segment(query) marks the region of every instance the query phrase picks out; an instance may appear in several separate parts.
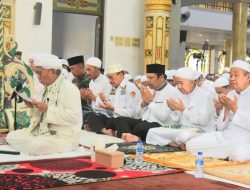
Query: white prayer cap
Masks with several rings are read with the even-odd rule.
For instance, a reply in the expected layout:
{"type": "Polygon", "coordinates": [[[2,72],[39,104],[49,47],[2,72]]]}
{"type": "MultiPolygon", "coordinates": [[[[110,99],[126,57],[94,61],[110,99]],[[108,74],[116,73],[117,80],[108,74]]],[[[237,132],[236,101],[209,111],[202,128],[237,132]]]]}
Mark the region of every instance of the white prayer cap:
{"type": "Polygon", "coordinates": [[[205,72],[201,72],[202,77],[205,78],[206,78],[207,74],[205,72]]]}
{"type": "Polygon", "coordinates": [[[40,57],[35,59],[34,60],[34,64],[35,66],[39,66],[45,69],[57,69],[62,70],[62,64],[60,60],[61,59],[49,58],[44,57],[40,57]]]}
{"type": "Polygon", "coordinates": [[[131,80],[132,78],[133,77],[129,74],[125,74],[124,77],[126,80],[131,80]]]}
{"type": "Polygon", "coordinates": [[[194,71],[195,75],[195,80],[199,78],[202,74],[202,73],[198,71],[194,71]]]}
{"type": "Polygon", "coordinates": [[[221,87],[228,86],[229,85],[229,81],[225,78],[223,77],[218,78],[216,81],[215,79],[214,87],[221,87]]]}
{"type": "Polygon", "coordinates": [[[64,65],[69,66],[68,61],[64,59],[60,59],[62,65],[64,65]]]}
{"type": "Polygon", "coordinates": [[[166,73],[167,77],[168,80],[173,80],[174,75],[175,77],[176,70],[168,70],[167,75],[166,73]]]}
{"type": "Polygon", "coordinates": [[[230,74],[228,73],[223,73],[221,77],[226,78],[224,79],[230,80],[230,74]]]}
{"type": "Polygon", "coordinates": [[[176,77],[178,77],[190,80],[196,80],[197,78],[197,72],[193,71],[191,68],[183,67],[179,69],[178,69],[175,74],[176,77]]]}
{"type": "Polygon", "coordinates": [[[98,68],[101,68],[102,64],[101,60],[98,58],[94,57],[90,57],[90,59],[89,57],[85,63],[87,66],[87,64],[98,68]]]}
{"type": "Polygon", "coordinates": [[[143,82],[147,81],[147,76],[145,75],[144,74],[141,78],[141,82],[143,82]]]}
{"type": "Polygon", "coordinates": [[[115,73],[123,71],[123,69],[121,65],[119,64],[114,64],[107,66],[108,67],[104,70],[106,70],[106,75],[115,73]]]}
{"type": "Polygon", "coordinates": [[[141,80],[142,76],[141,75],[137,75],[134,79],[135,80],[141,80]]]}
{"type": "Polygon", "coordinates": [[[227,72],[230,72],[230,67],[224,67],[224,69],[223,70],[227,72]]]}
{"type": "Polygon", "coordinates": [[[239,68],[245,71],[250,72],[250,65],[246,62],[241,60],[238,60],[234,61],[231,67],[232,68],[239,68]]]}

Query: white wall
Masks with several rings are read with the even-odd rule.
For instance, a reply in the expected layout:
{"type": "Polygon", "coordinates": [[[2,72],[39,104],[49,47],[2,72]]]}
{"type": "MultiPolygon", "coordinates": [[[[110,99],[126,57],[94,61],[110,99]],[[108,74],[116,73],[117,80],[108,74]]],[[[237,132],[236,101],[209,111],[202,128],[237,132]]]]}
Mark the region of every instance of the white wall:
{"type": "Polygon", "coordinates": [[[53,41],[52,50],[53,54],[57,55],[60,57],[67,58],[78,55],[84,55],[85,61],[89,56],[94,56],[95,34],[95,30],[96,16],[91,16],[79,14],[63,13],[57,12],[53,12],[53,41]]]}
{"type": "Polygon", "coordinates": [[[143,45],[144,37],[144,0],[105,0],[105,12],[104,35],[104,56],[103,61],[106,68],[108,65],[118,63],[122,64],[125,70],[128,70],[133,77],[138,74],[142,74],[143,70],[143,55],[144,43],[143,45]],[[115,46],[115,41],[114,39],[116,36],[140,38],[140,48],[136,47],[131,47],[115,46]]]}
{"type": "Polygon", "coordinates": [[[52,31],[52,0],[41,1],[31,0],[15,0],[16,4],[15,19],[15,36],[18,43],[18,50],[23,51],[23,59],[27,62],[27,56],[34,52],[47,53],[51,53],[52,31]],[[34,6],[36,2],[42,2],[42,6],[41,23],[40,25],[33,25],[34,13],[34,6]]]}

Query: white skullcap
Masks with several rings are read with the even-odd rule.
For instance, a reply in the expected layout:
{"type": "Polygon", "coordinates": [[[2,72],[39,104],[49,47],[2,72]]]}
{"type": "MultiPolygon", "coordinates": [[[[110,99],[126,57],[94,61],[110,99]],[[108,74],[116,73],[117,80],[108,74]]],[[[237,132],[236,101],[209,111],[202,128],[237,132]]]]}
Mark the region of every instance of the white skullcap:
{"type": "Polygon", "coordinates": [[[64,65],[69,66],[68,61],[64,59],[60,59],[62,65],[64,65]]]}
{"type": "Polygon", "coordinates": [[[214,87],[221,87],[228,86],[229,85],[229,81],[225,78],[223,77],[219,77],[221,78],[216,79],[214,85],[214,87]]]}
{"type": "Polygon", "coordinates": [[[101,68],[102,63],[100,59],[95,57],[90,57],[90,59],[89,57],[85,63],[87,66],[87,64],[98,68],[101,68]]]}
{"type": "Polygon", "coordinates": [[[230,74],[228,73],[223,73],[221,77],[226,78],[224,79],[230,80],[230,74]]]}
{"type": "Polygon", "coordinates": [[[178,77],[190,80],[196,80],[197,78],[197,72],[196,72],[191,69],[186,67],[181,67],[183,68],[178,69],[175,74],[176,77],[178,77]]]}
{"type": "Polygon", "coordinates": [[[198,71],[194,71],[195,75],[195,80],[199,78],[202,74],[202,73],[198,71]]]}
{"type": "Polygon", "coordinates": [[[207,74],[205,72],[201,72],[202,77],[205,78],[206,78],[207,74]]]}
{"type": "Polygon", "coordinates": [[[142,76],[141,75],[137,75],[134,79],[135,80],[141,80],[142,76]]]}
{"type": "Polygon", "coordinates": [[[231,67],[232,68],[239,68],[244,70],[245,71],[250,72],[250,65],[246,62],[241,60],[237,60],[235,61],[234,61],[231,67]]]}
{"type": "Polygon", "coordinates": [[[175,77],[176,70],[168,70],[167,75],[166,73],[167,77],[168,80],[173,80],[174,75],[175,77]]]}
{"type": "Polygon", "coordinates": [[[62,70],[62,65],[60,59],[50,58],[43,57],[39,57],[39,58],[34,59],[34,64],[35,66],[39,66],[45,69],[57,69],[62,70]]]}
{"type": "Polygon", "coordinates": [[[141,78],[141,82],[143,82],[147,81],[147,76],[145,75],[144,74],[141,78]]]}
{"type": "Polygon", "coordinates": [[[133,77],[129,74],[125,74],[124,77],[126,80],[131,80],[132,78],[133,77]]]}
{"type": "Polygon", "coordinates": [[[230,67],[224,67],[224,71],[229,72],[230,72],[230,67]]]}
{"type": "Polygon", "coordinates": [[[105,70],[106,70],[106,75],[115,73],[123,71],[122,66],[119,64],[111,64],[113,65],[109,65],[105,70]]]}

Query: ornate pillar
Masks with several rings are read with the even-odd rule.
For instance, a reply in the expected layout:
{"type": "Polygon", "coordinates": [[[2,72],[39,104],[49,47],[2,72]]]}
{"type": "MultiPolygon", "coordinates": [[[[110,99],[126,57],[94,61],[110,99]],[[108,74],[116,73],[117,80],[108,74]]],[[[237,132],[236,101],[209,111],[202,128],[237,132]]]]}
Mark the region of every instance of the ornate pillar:
{"type": "Polygon", "coordinates": [[[3,82],[4,78],[3,73],[3,45],[4,41],[3,30],[3,5],[1,0],[0,3],[0,132],[4,131],[6,131],[1,129],[6,129],[6,124],[4,114],[4,110],[3,112],[4,106],[4,89],[3,82]]]}
{"type": "Polygon", "coordinates": [[[150,64],[157,63],[166,65],[166,69],[168,65],[169,38],[169,21],[170,13],[172,2],[172,0],[145,0],[145,24],[144,47],[144,71],[145,69],[147,64],[150,64]]]}
{"type": "Polygon", "coordinates": [[[224,44],[225,58],[225,67],[230,67],[230,66],[232,62],[232,42],[230,41],[225,41],[224,44]]]}
{"type": "Polygon", "coordinates": [[[248,7],[248,3],[244,2],[234,2],[233,5],[233,34],[232,39],[233,45],[232,49],[233,55],[232,61],[239,59],[245,60],[246,56],[246,52],[247,34],[247,21],[248,7]]]}

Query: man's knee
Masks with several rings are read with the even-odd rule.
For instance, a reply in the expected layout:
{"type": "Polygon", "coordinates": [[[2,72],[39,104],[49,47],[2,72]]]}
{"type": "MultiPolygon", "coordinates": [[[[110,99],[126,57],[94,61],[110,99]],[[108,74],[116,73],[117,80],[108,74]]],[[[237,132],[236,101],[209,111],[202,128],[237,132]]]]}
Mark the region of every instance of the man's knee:
{"type": "Polygon", "coordinates": [[[239,145],[234,147],[230,155],[229,154],[229,159],[233,161],[237,161],[242,162],[249,160],[250,160],[250,154],[249,152],[250,148],[250,144],[246,145],[248,144],[244,145],[239,145]]]}

